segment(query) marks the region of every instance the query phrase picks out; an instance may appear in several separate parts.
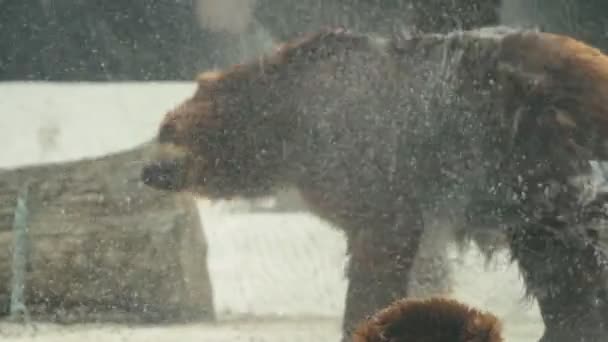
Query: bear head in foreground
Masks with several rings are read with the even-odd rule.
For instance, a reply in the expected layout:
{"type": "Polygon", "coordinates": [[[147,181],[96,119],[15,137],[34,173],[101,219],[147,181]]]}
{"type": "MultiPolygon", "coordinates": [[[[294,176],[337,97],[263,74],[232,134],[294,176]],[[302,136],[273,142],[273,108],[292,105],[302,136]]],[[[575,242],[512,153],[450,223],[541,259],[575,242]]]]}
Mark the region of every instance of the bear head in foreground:
{"type": "Polygon", "coordinates": [[[397,300],[360,323],[353,334],[352,342],[503,342],[502,333],[502,325],[499,319],[491,313],[482,311],[468,306],[455,300],[437,297],[422,300],[414,299],[403,299],[397,300]]]}

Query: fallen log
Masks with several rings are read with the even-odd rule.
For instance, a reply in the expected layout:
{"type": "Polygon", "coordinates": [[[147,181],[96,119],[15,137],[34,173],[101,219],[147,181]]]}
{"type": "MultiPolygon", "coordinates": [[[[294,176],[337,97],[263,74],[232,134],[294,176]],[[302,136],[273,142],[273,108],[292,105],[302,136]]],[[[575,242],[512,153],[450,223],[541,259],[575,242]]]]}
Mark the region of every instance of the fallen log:
{"type": "Polygon", "coordinates": [[[206,259],[207,247],[194,199],[186,196],[174,196],[153,190],[143,185],[139,179],[141,163],[148,153],[149,143],[132,149],[101,157],[63,163],[32,166],[0,171],[0,316],[9,315],[13,272],[11,268],[13,252],[14,246],[13,229],[18,193],[24,184],[28,184],[28,195],[24,203],[27,208],[27,261],[24,279],[24,302],[30,317],[35,320],[49,320],[55,322],[75,322],[108,321],[145,323],[176,322],[214,319],[212,292],[206,259]]]}

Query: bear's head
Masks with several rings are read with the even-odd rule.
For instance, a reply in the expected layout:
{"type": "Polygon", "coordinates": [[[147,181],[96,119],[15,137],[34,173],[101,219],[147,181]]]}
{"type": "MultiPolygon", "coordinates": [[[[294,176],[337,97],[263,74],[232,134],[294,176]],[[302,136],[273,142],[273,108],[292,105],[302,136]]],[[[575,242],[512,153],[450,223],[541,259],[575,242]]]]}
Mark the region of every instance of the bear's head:
{"type": "Polygon", "coordinates": [[[193,96],[165,115],[158,132],[157,139],[160,154],[142,170],[142,179],[145,184],[157,189],[176,192],[187,192],[206,197],[227,199],[234,197],[253,198],[270,194],[289,177],[292,154],[287,145],[293,146],[297,135],[298,123],[295,115],[297,98],[291,89],[304,83],[301,76],[307,68],[318,68],[317,61],[328,58],[359,38],[341,29],[326,29],[282,44],[272,53],[250,62],[232,66],[224,70],[203,72],[197,79],[197,88],[193,96]]]}
{"type": "Polygon", "coordinates": [[[369,318],[361,321],[353,334],[353,342],[375,342],[392,341],[397,342],[416,341],[439,342],[447,341],[460,342],[502,342],[502,325],[499,319],[491,313],[481,311],[454,300],[438,297],[426,299],[403,299],[397,300],[383,309],[379,310],[369,318]]]}
{"type": "Polygon", "coordinates": [[[144,168],[142,176],[144,183],[158,189],[179,192],[190,192],[212,198],[229,198],[235,196],[253,197],[266,194],[279,182],[286,158],[281,151],[282,143],[289,139],[293,126],[278,109],[281,104],[269,102],[274,85],[249,65],[236,67],[229,71],[206,72],[197,77],[198,88],[193,96],[168,113],[162,122],[157,137],[158,158],[144,168]]]}

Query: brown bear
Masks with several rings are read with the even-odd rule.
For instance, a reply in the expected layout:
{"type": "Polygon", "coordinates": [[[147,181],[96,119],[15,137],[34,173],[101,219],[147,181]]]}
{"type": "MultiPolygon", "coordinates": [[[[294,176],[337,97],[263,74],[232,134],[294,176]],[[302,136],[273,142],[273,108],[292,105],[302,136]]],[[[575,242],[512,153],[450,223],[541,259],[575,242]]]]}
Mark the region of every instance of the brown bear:
{"type": "Polygon", "coordinates": [[[343,328],[345,342],[359,319],[407,294],[408,277],[424,226],[423,215],[467,220],[467,228],[504,231],[512,256],[522,272],[528,292],[538,301],[546,328],[542,342],[605,341],[608,323],[608,274],[604,252],[598,247],[596,227],[588,221],[587,209],[595,198],[588,186],[591,160],[606,160],[608,153],[608,58],[596,49],[568,37],[534,31],[491,27],[443,34],[375,36],[331,28],[289,40],[267,56],[223,70],[201,73],[195,94],[165,116],[157,135],[161,153],[141,171],[145,185],[172,192],[188,192],[209,198],[255,197],[269,194],[283,186],[297,187],[313,212],[345,232],[349,257],[348,285],[343,328]]]}
{"type": "Polygon", "coordinates": [[[423,300],[407,299],[397,300],[368,318],[360,322],[352,336],[352,342],[415,342],[419,341],[430,342],[502,342],[502,324],[496,316],[489,312],[484,312],[466,305],[455,300],[436,297],[423,300]]]}

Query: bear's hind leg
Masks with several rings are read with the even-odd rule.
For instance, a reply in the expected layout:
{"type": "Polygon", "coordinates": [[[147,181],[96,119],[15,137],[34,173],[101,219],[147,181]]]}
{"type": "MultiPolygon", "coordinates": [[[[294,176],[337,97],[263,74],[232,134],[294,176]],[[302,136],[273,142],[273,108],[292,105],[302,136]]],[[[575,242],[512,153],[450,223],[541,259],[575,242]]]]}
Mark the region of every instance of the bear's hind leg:
{"type": "Polygon", "coordinates": [[[583,235],[568,227],[557,228],[538,224],[526,224],[513,229],[510,233],[510,247],[513,258],[517,261],[524,278],[528,292],[537,299],[546,330],[540,342],[599,342],[608,340],[608,318],[606,310],[605,294],[608,289],[608,270],[606,266],[606,259],[599,247],[583,235]]]}

